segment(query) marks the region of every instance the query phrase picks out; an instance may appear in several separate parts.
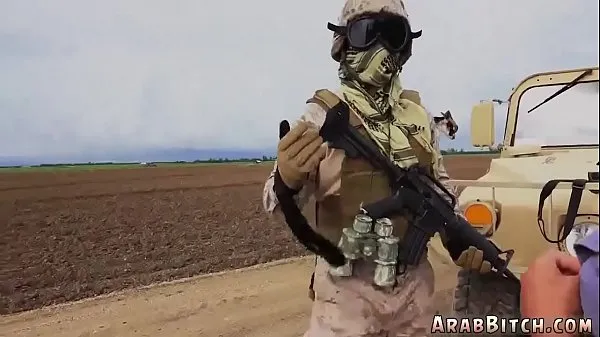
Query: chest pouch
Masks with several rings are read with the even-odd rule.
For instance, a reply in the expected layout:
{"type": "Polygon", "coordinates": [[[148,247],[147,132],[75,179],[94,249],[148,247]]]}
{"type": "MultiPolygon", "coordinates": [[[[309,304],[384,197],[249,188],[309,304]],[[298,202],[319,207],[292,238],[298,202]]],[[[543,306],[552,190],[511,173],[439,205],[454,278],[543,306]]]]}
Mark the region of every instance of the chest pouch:
{"type": "MultiPolygon", "coordinates": [[[[365,260],[375,263],[375,269],[372,283],[379,287],[393,287],[400,270],[399,265],[399,254],[401,238],[403,231],[394,236],[394,231],[403,223],[405,230],[407,225],[407,216],[392,220],[386,217],[374,219],[367,215],[360,212],[354,218],[352,223],[342,224],[341,234],[337,246],[345,257],[345,263],[340,266],[332,266],[329,271],[331,275],[339,277],[349,277],[353,275],[354,264],[359,260],[365,260]]],[[[332,92],[325,90],[320,90],[307,102],[316,103],[329,114],[344,103],[332,92]]],[[[425,165],[431,161],[431,157],[420,156],[427,153],[416,139],[415,134],[410,133],[410,127],[406,127],[406,135],[410,145],[418,148],[413,152],[412,148],[410,155],[416,156],[419,162],[424,161],[425,165]]],[[[356,129],[363,137],[368,138],[368,134],[364,129],[363,123],[354,111],[350,110],[347,123],[356,129]]],[[[361,153],[352,153],[352,147],[342,147],[345,151],[346,157],[355,160],[361,157],[361,153]]],[[[385,190],[389,193],[383,197],[389,196],[390,189],[388,185],[385,190]]],[[[352,221],[351,218],[341,217],[345,221],[352,221]]],[[[336,148],[342,144],[329,144],[336,148]]],[[[381,175],[380,168],[372,168],[378,170],[381,175]]]]}

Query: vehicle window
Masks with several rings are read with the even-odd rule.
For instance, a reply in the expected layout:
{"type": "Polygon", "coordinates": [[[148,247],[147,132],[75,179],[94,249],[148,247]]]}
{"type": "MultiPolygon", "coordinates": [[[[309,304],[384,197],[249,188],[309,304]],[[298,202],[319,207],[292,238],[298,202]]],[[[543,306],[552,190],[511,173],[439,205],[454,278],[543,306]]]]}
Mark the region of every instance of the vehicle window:
{"type": "Polygon", "coordinates": [[[589,82],[578,84],[550,100],[530,113],[528,111],[562,88],[564,84],[558,85],[531,88],[522,95],[519,103],[515,139],[514,145],[532,144],[549,146],[566,145],[598,144],[599,132],[599,82],[589,82]]]}

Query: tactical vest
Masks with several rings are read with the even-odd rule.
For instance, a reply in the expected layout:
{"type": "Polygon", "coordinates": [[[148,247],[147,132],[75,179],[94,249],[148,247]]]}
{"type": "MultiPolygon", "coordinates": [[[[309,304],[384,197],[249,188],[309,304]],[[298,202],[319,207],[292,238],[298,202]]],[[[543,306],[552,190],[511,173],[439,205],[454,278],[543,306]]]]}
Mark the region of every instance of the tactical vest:
{"type": "MultiPolygon", "coordinates": [[[[351,226],[359,210],[361,203],[367,204],[381,199],[390,195],[391,193],[387,178],[380,170],[376,169],[365,159],[345,157],[342,163],[341,174],[341,183],[338,195],[329,195],[315,204],[315,216],[316,230],[336,246],[341,238],[343,228],[351,226]]],[[[432,133],[428,115],[423,110],[424,116],[401,116],[401,121],[406,124],[406,135],[413,151],[406,151],[405,156],[416,156],[420,165],[426,167],[431,173],[436,157],[430,146],[432,133]]],[[[339,102],[340,98],[329,90],[319,90],[306,103],[317,103],[324,111],[328,111],[339,102]]],[[[404,217],[391,218],[394,225],[393,235],[402,239],[411,219],[404,217]]],[[[369,138],[362,121],[351,107],[350,116],[350,124],[365,136],[369,138]]],[[[405,90],[401,97],[420,105],[420,99],[417,92],[405,90]]],[[[319,180],[317,171],[317,182],[319,180]]]]}

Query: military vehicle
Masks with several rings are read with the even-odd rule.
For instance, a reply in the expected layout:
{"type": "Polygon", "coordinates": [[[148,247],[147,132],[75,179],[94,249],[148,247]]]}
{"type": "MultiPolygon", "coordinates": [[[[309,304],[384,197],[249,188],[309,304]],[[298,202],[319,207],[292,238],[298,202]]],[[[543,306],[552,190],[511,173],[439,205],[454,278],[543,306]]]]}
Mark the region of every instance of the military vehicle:
{"type": "MultiPolygon", "coordinates": [[[[496,120],[494,105],[499,100],[482,102],[473,107],[471,119],[471,139],[474,147],[501,148],[499,156],[492,160],[487,174],[476,180],[453,180],[453,184],[464,188],[457,199],[468,221],[503,250],[514,250],[508,268],[519,276],[535,258],[552,246],[574,255],[573,245],[599,226],[598,170],[599,152],[599,86],[598,67],[536,73],[527,77],[513,89],[508,99],[504,137],[500,144],[495,144],[496,120]],[[541,189],[551,180],[568,180],[587,179],[571,231],[565,232],[571,226],[564,226],[573,185],[568,181],[559,183],[546,200],[542,200],[543,207],[538,218],[541,189]]],[[[519,285],[493,275],[483,275],[462,271],[458,275],[458,284],[454,292],[453,311],[458,315],[496,314],[519,315],[519,285]]],[[[441,245],[433,243],[432,248],[439,250],[441,245]]]]}

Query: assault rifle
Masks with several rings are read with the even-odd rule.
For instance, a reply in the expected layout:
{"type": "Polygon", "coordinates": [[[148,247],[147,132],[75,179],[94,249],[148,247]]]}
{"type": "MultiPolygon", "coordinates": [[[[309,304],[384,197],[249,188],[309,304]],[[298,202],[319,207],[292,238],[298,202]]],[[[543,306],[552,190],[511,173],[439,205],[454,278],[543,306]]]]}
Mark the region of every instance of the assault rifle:
{"type": "MultiPolygon", "coordinates": [[[[400,168],[382,154],[375,144],[360,134],[349,122],[349,107],[345,102],[341,101],[327,112],[326,120],[320,130],[320,135],[331,147],[344,150],[347,157],[354,158],[361,157],[386,174],[392,191],[391,196],[367,205],[362,205],[361,212],[375,220],[384,217],[390,218],[404,214],[410,214],[414,220],[408,228],[399,248],[398,262],[404,267],[418,263],[426,250],[427,243],[436,232],[444,232],[450,240],[460,250],[473,246],[482,251],[485,259],[501,274],[516,282],[520,281],[507,267],[514,251],[502,251],[472,226],[463,218],[455,214],[454,209],[456,201],[453,195],[434,178],[417,166],[408,169],[400,168]],[[446,194],[450,202],[440,195],[440,191],[446,194]]],[[[314,232],[292,199],[292,195],[286,192],[278,173],[275,175],[275,190],[287,223],[294,234],[309,250],[323,257],[333,266],[343,265],[344,258],[340,250],[320,235],[314,232]]],[[[285,128],[280,125],[280,138],[286,133],[285,128]]],[[[289,125],[285,120],[282,125],[286,124],[289,131],[289,125]]]]}

